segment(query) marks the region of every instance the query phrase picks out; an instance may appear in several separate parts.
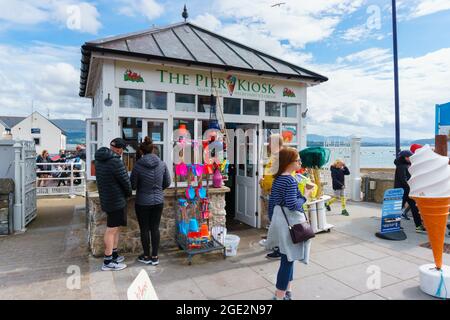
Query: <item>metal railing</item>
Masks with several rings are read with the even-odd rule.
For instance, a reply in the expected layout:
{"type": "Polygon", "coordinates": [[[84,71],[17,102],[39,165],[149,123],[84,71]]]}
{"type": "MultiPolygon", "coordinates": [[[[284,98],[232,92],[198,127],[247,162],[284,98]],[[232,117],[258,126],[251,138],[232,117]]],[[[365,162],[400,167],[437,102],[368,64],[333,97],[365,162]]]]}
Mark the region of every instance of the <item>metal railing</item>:
{"type": "Polygon", "coordinates": [[[66,162],[38,163],[36,164],[37,182],[37,197],[48,196],[56,196],[67,195],[70,197],[81,196],[85,196],[86,188],[85,164],[84,160],[79,162],[66,162]],[[42,167],[47,168],[50,166],[52,170],[41,170],[42,167]]]}

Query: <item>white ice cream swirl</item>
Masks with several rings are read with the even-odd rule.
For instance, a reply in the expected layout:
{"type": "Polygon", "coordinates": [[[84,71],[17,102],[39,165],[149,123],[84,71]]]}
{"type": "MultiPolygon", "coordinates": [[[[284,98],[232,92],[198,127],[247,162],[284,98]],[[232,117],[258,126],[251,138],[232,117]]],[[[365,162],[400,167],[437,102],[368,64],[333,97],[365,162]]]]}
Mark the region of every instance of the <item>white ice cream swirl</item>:
{"type": "Polygon", "coordinates": [[[450,197],[450,173],[449,158],[439,155],[432,150],[429,145],[425,145],[425,146],[417,150],[415,154],[410,157],[411,163],[409,170],[411,177],[408,183],[410,187],[410,196],[417,197],[450,197]]]}

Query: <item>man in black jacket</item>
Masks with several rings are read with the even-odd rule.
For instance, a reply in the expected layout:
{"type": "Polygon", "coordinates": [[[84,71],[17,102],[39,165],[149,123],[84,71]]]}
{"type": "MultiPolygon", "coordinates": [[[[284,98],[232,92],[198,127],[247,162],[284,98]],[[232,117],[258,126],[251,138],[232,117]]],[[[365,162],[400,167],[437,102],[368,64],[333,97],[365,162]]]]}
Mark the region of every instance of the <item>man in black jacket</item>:
{"type": "Polygon", "coordinates": [[[411,164],[409,158],[413,154],[408,150],[404,150],[399,153],[398,158],[393,162],[396,166],[395,177],[394,188],[402,188],[404,191],[403,200],[403,204],[408,203],[409,207],[410,206],[416,227],[416,232],[421,233],[425,233],[426,231],[424,227],[420,216],[419,211],[414,200],[409,197],[410,188],[407,182],[411,176],[408,169],[411,164]]]}
{"type": "Polygon", "coordinates": [[[118,255],[119,226],[127,226],[127,214],[126,210],[127,202],[127,197],[131,196],[132,192],[131,184],[128,173],[121,158],[126,144],[124,140],[120,138],[116,138],[110,142],[110,149],[103,147],[96,151],[95,156],[96,180],[102,209],[107,215],[107,228],[104,236],[105,248],[105,255],[102,270],[106,271],[111,270],[121,270],[127,267],[122,263],[125,257],[118,255]]]}

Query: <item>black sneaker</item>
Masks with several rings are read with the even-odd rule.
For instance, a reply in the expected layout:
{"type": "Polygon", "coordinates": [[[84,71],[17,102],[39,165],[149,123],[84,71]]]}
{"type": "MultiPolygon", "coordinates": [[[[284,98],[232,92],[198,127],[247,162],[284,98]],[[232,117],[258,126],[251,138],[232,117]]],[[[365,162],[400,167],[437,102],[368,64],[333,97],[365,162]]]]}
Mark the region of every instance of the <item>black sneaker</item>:
{"type": "Polygon", "coordinates": [[[292,292],[290,291],[286,291],[285,294],[285,300],[292,300],[292,292]]]}
{"type": "Polygon", "coordinates": [[[159,259],[158,257],[154,258],[152,256],[151,260],[151,264],[154,266],[155,266],[159,264],[159,259]]]}
{"type": "Polygon", "coordinates": [[[138,261],[143,263],[146,264],[152,264],[152,259],[149,257],[145,257],[145,255],[141,255],[138,257],[138,261]]]}
{"type": "Polygon", "coordinates": [[[281,259],[281,253],[278,251],[273,251],[273,252],[266,255],[266,258],[276,260],[281,259]]]}
{"type": "Polygon", "coordinates": [[[331,208],[329,204],[325,203],[325,206],[327,211],[331,211],[331,208]]]}
{"type": "Polygon", "coordinates": [[[116,263],[120,263],[124,261],[125,259],[125,257],[120,255],[115,256],[117,257],[113,257],[113,261],[118,262],[116,263]]]}

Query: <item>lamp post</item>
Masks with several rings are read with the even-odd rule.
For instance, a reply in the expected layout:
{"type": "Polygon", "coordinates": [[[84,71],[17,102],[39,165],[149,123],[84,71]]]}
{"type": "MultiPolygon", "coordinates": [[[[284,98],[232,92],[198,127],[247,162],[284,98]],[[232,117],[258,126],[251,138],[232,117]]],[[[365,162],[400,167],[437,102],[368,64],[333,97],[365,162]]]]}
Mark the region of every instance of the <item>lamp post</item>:
{"type": "Polygon", "coordinates": [[[400,110],[399,93],[399,86],[398,63],[398,57],[397,34],[397,27],[396,4],[396,0],[392,0],[392,12],[393,34],[393,43],[394,65],[394,79],[395,101],[395,135],[396,153],[397,156],[400,151],[400,113],[399,108],[400,110]]]}

